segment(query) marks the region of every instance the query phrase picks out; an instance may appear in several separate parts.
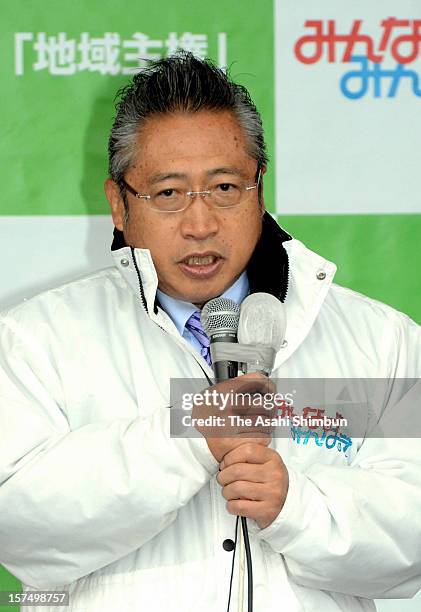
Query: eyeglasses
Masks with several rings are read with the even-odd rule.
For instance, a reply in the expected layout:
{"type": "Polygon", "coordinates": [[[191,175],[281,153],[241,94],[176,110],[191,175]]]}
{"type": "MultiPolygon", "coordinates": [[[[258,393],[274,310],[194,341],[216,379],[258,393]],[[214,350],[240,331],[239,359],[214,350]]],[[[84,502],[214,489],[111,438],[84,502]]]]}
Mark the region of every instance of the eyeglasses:
{"type": "Polygon", "coordinates": [[[137,198],[147,200],[154,211],[162,213],[173,213],[180,212],[186,209],[197,195],[205,199],[209,204],[218,209],[227,209],[235,207],[242,203],[249,192],[258,188],[261,176],[261,171],[259,168],[256,183],[249,185],[240,179],[223,182],[219,179],[210,184],[206,189],[199,191],[193,191],[180,188],[172,187],[158,189],[150,194],[140,194],[123,179],[119,184],[137,198]]]}

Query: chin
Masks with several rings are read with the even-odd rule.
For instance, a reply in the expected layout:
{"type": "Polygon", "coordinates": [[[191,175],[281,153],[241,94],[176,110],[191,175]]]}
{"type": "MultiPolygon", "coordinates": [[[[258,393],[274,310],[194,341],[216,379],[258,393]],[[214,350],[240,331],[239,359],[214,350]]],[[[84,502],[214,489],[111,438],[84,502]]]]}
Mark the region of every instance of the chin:
{"type": "Polygon", "coordinates": [[[201,307],[202,306],[207,302],[215,297],[220,294],[215,294],[207,295],[209,294],[204,295],[197,294],[193,295],[187,300],[185,301],[188,301],[196,305],[201,307]]]}
{"type": "Polygon", "coordinates": [[[184,298],[185,301],[188,301],[196,305],[201,306],[213,298],[217,297],[222,294],[224,290],[222,287],[220,290],[216,290],[211,292],[202,292],[204,293],[198,292],[194,293],[192,292],[188,298],[184,298]]]}

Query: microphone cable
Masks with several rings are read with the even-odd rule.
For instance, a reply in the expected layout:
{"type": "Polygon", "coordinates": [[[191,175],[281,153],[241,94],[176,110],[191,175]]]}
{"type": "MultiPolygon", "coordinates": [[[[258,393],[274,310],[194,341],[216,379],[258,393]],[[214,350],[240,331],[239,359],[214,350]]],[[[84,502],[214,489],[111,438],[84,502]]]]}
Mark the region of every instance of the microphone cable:
{"type": "Polygon", "coordinates": [[[251,550],[248,531],[247,521],[246,517],[241,517],[242,530],[243,534],[247,567],[247,592],[248,596],[247,611],[252,612],[253,610],[253,580],[252,561],[251,550]]]}
{"type": "MultiPolygon", "coordinates": [[[[241,525],[244,542],[247,570],[247,612],[253,612],[253,580],[252,561],[251,550],[248,531],[247,521],[246,517],[241,517],[241,525]]],[[[229,586],[229,592],[227,608],[227,612],[229,612],[231,599],[232,587],[236,553],[238,537],[238,527],[240,516],[236,517],[234,545],[229,586]]]]}
{"type": "Polygon", "coordinates": [[[232,561],[229,588],[229,592],[227,608],[227,612],[229,612],[230,605],[231,599],[232,588],[234,569],[235,557],[237,545],[238,525],[239,521],[239,517],[237,516],[236,520],[235,529],[235,534],[234,545],[232,561]]]}

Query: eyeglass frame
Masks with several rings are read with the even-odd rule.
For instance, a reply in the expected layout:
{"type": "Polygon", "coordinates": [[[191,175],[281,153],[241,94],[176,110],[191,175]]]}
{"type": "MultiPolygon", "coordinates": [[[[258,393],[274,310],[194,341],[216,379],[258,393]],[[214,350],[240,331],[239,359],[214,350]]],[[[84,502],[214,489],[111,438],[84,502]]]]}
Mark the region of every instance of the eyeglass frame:
{"type": "MultiPolygon", "coordinates": [[[[170,211],[164,210],[160,210],[151,206],[150,209],[158,213],[163,213],[170,214],[184,211],[190,206],[196,196],[209,196],[212,192],[212,190],[206,189],[207,190],[195,191],[186,191],[184,195],[190,197],[190,202],[183,208],[170,211]]],[[[138,199],[142,199],[151,200],[152,196],[149,194],[141,194],[135,190],[132,186],[128,184],[126,180],[123,177],[119,182],[120,190],[127,189],[132,195],[138,199]]],[[[249,191],[259,188],[262,172],[260,165],[259,164],[256,173],[256,181],[252,186],[245,187],[245,191],[249,192],[249,191]]],[[[242,204],[244,200],[240,200],[238,203],[230,206],[219,206],[211,203],[212,208],[224,210],[227,209],[234,208],[242,204]]]]}

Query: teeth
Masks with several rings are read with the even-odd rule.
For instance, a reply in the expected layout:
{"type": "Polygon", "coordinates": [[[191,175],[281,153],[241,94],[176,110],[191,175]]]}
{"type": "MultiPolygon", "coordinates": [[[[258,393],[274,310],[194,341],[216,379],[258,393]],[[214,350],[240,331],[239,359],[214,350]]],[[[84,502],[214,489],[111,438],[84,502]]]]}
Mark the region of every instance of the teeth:
{"type": "Polygon", "coordinates": [[[196,256],[188,258],[186,261],[188,265],[207,265],[212,264],[216,260],[215,256],[209,255],[211,256],[201,257],[196,257],[196,256]]]}

